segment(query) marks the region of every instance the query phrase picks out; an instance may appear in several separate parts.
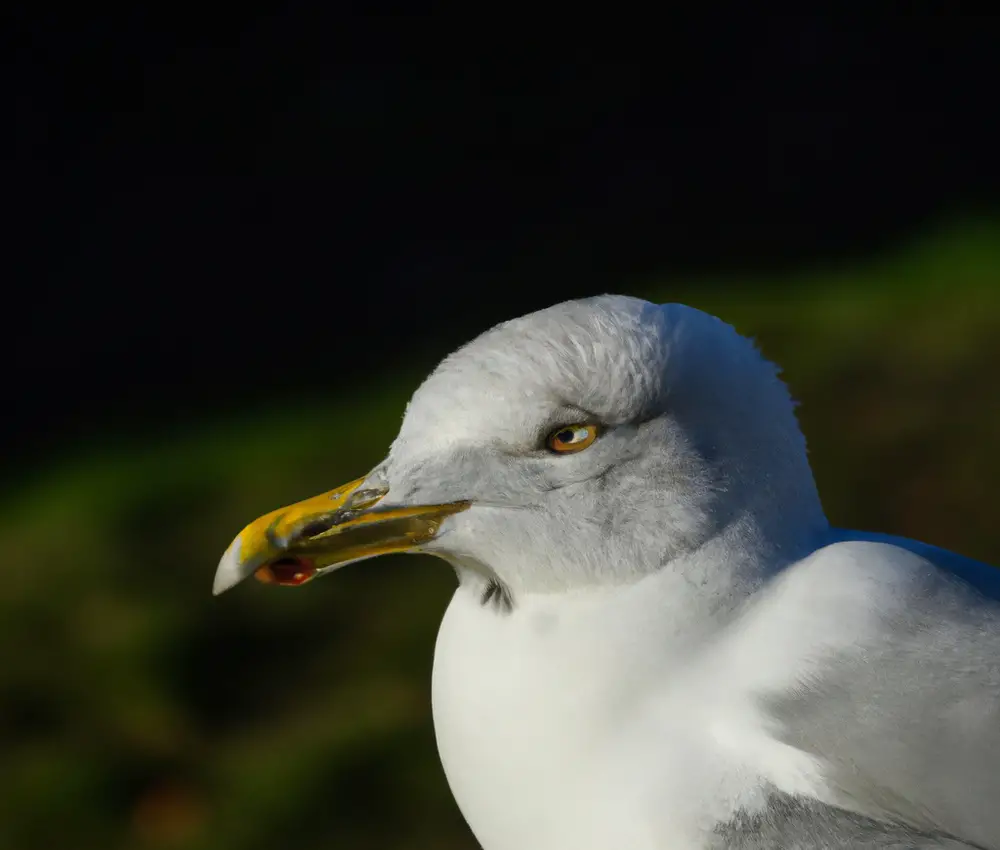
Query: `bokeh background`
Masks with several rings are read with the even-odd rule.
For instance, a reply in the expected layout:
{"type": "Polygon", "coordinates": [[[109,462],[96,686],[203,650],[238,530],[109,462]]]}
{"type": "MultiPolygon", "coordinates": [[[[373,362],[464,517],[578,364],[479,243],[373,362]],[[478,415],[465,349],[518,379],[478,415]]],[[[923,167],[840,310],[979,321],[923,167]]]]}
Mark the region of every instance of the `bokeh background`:
{"type": "Polygon", "coordinates": [[[1000,128],[995,94],[997,30],[993,16],[931,14],[685,19],[612,32],[543,31],[542,21],[358,15],[351,7],[184,13],[147,4],[120,13],[20,11],[12,90],[15,154],[9,173],[2,482],[0,517],[0,847],[261,850],[325,848],[475,848],[437,765],[428,703],[434,634],[454,581],[444,564],[413,557],[383,558],[296,591],[248,585],[215,600],[209,593],[216,560],[236,532],[256,515],[362,474],[383,456],[411,391],[440,357],[497,321],[570,297],[613,291],[690,303],[724,316],[780,363],[796,397],[827,512],[836,524],[905,534],[1000,564],[997,481],[1000,477],[1000,128]]]}

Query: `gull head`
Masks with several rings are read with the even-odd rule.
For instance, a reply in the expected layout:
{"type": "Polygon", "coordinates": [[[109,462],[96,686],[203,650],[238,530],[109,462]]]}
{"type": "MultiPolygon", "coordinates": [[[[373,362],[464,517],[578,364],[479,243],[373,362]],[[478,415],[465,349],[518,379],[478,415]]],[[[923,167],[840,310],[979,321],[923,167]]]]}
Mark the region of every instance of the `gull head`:
{"type": "Polygon", "coordinates": [[[385,459],[366,475],[332,491],[262,516],[239,534],[224,555],[215,577],[216,594],[254,573],[262,581],[295,585],[355,561],[393,552],[429,552],[452,563],[463,581],[477,582],[497,598],[629,582],[673,565],[723,537],[745,547],[767,545],[780,548],[825,523],[790,396],[775,369],[748,340],[714,316],[680,304],[658,305],[630,297],[606,296],[567,302],[500,324],[448,356],[416,391],[406,409],[401,428],[385,459]]]}

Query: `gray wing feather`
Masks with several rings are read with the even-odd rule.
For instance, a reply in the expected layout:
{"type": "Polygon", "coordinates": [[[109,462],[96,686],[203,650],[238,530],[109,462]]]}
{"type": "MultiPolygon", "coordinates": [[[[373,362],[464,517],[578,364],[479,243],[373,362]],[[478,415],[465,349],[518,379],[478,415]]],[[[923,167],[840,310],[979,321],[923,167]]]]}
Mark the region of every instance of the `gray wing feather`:
{"type": "Polygon", "coordinates": [[[972,587],[983,596],[1000,601],[1000,568],[967,557],[945,549],[911,539],[890,535],[871,532],[851,531],[837,529],[835,533],[838,540],[860,540],[890,544],[914,553],[934,564],[938,568],[958,578],[972,587]]]}
{"type": "Polygon", "coordinates": [[[715,850],[856,850],[861,847],[870,850],[973,850],[975,846],[944,835],[923,831],[903,823],[874,819],[841,809],[775,792],[762,812],[741,815],[716,829],[712,845],[715,850]]]}
{"type": "MultiPolygon", "coordinates": [[[[772,702],[770,708],[786,742],[818,757],[826,764],[838,806],[880,822],[902,824],[920,834],[951,836],[977,847],[1000,849],[1000,602],[1000,570],[927,545],[880,535],[852,534],[844,539],[870,540],[897,545],[929,561],[900,615],[889,619],[875,639],[834,660],[828,670],[772,702]]],[[[902,843],[897,846],[936,846],[902,843]]]]}

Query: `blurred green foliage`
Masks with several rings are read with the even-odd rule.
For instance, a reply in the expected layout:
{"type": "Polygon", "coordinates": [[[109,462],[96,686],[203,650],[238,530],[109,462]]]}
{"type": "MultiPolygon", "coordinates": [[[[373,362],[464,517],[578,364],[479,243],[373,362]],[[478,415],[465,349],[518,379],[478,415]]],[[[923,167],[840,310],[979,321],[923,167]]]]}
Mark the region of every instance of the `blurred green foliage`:
{"type": "MultiPolygon", "coordinates": [[[[436,759],[429,707],[429,679],[435,631],[454,581],[444,563],[411,557],[386,558],[297,591],[248,585],[216,600],[209,592],[216,560],[236,532],[258,514],[356,477],[380,460],[419,376],[444,354],[427,346],[406,373],[372,383],[364,395],[242,421],[193,423],[187,434],[151,439],[65,461],[4,495],[0,533],[5,579],[0,586],[0,848],[160,848],[262,850],[326,848],[470,848],[475,847],[451,799],[436,759]]],[[[780,277],[631,287],[651,300],[681,300],[718,314],[757,339],[767,356],[785,365],[831,520],[840,525],[902,533],[1000,564],[995,483],[1000,473],[1000,227],[986,223],[951,229],[883,260],[780,277]]]]}

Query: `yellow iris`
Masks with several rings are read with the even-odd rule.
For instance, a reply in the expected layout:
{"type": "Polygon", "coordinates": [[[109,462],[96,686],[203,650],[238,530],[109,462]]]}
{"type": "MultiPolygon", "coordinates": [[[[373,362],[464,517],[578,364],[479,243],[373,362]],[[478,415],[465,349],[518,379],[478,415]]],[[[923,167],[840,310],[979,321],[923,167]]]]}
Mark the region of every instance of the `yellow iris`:
{"type": "Polygon", "coordinates": [[[599,426],[592,424],[575,424],[564,426],[554,431],[547,437],[546,444],[549,450],[558,453],[572,453],[582,451],[591,445],[596,439],[599,433],[599,426]]]}

